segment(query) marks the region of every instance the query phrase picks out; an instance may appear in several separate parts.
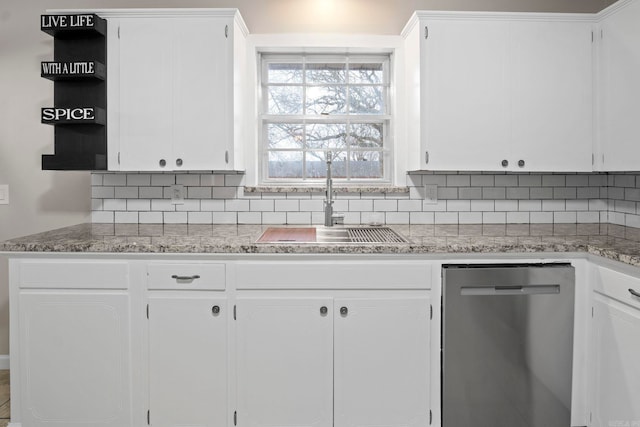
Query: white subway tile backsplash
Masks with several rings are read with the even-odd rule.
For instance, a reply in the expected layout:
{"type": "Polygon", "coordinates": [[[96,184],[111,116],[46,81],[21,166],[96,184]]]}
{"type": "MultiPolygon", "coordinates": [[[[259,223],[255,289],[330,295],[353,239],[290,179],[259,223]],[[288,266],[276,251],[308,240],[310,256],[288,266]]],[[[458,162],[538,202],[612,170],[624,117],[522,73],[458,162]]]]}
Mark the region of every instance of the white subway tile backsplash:
{"type": "MultiPolygon", "coordinates": [[[[407,175],[408,193],[337,193],[333,210],[345,214],[345,223],[433,224],[574,223],[610,223],[637,227],[640,220],[640,175],[636,173],[575,173],[565,174],[555,173],[426,172],[407,175]],[[434,204],[424,200],[424,184],[437,184],[439,200],[434,204]]],[[[226,224],[322,224],[324,220],[323,205],[324,193],[294,192],[262,193],[244,193],[244,175],[235,173],[120,173],[96,172],[91,175],[92,222],[226,224]],[[173,205],[170,199],[170,185],[184,185],[185,203],[173,205]]]]}
{"type": "Polygon", "coordinates": [[[373,203],[373,209],[374,211],[385,212],[389,212],[398,211],[398,204],[397,200],[374,200],[373,203]]]}
{"type": "Polygon", "coordinates": [[[139,212],[115,212],[114,221],[116,223],[121,223],[134,224],[139,222],[138,213],[139,212]]]}
{"type": "MultiPolygon", "coordinates": [[[[304,212],[306,211],[315,212],[319,212],[324,210],[324,201],[319,199],[314,199],[310,200],[299,200],[299,210],[304,212]]],[[[335,209],[335,204],[334,207],[335,209]]]]}
{"type": "MultiPolygon", "coordinates": [[[[365,212],[374,210],[373,206],[374,206],[373,200],[369,199],[360,199],[356,200],[348,200],[348,211],[356,211],[365,212]]],[[[422,203],[419,201],[420,205],[422,203]]]]}
{"type": "Polygon", "coordinates": [[[311,224],[311,213],[309,212],[287,212],[287,224],[311,224]]]}
{"type": "MultiPolygon", "coordinates": [[[[410,212],[410,224],[435,224],[435,214],[432,212],[410,212]]],[[[363,215],[364,217],[364,212],[363,215]]]]}
{"type": "Polygon", "coordinates": [[[158,174],[152,174],[151,177],[151,185],[154,186],[168,186],[176,184],[176,176],[173,174],[162,174],[156,173],[158,174]]]}
{"type": "Polygon", "coordinates": [[[126,211],[127,209],[127,203],[126,199],[103,199],[103,210],[116,211],[126,211]]]}
{"type": "Polygon", "coordinates": [[[144,224],[149,224],[162,223],[163,221],[163,213],[161,212],[139,212],[138,217],[139,223],[144,224]]]}
{"type": "Polygon", "coordinates": [[[212,212],[188,212],[188,216],[187,220],[189,224],[212,224],[212,212]]]}
{"type": "Polygon", "coordinates": [[[188,216],[188,212],[164,212],[163,216],[164,218],[164,223],[168,223],[172,224],[177,223],[187,223],[188,216]]]}

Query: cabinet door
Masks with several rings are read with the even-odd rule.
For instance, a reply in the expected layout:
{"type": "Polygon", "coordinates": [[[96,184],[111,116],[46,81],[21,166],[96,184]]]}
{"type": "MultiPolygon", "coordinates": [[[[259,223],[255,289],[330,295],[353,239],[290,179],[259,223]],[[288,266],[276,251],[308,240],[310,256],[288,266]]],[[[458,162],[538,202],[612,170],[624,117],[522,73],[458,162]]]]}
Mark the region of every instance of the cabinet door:
{"type": "Polygon", "coordinates": [[[226,299],[207,297],[200,295],[192,297],[177,297],[168,295],[161,297],[150,297],[149,302],[149,374],[150,420],[152,425],[158,427],[196,426],[201,427],[215,427],[227,425],[227,377],[228,373],[227,354],[227,323],[228,313],[226,299]]]}
{"type": "Polygon", "coordinates": [[[637,362],[640,358],[640,305],[635,307],[625,304],[596,292],[594,294],[592,352],[594,359],[592,375],[592,426],[603,427],[614,425],[633,425],[640,422],[640,367],[637,362]]]}
{"type": "Polygon", "coordinates": [[[512,130],[509,169],[533,171],[592,171],[593,104],[592,57],[592,25],[588,22],[548,21],[515,21],[510,24],[510,45],[509,66],[511,77],[511,116],[512,130]],[[520,160],[524,161],[524,166],[517,165],[520,160]]]}
{"type": "Polygon", "coordinates": [[[630,171],[638,169],[638,158],[640,158],[640,145],[637,141],[640,137],[640,123],[637,112],[640,111],[640,81],[637,77],[640,73],[640,8],[640,2],[634,1],[625,4],[603,20],[601,26],[601,44],[599,86],[600,101],[602,106],[601,115],[601,130],[599,142],[603,157],[603,170],[612,171],[630,171]]]}
{"type": "MultiPolygon", "coordinates": [[[[424,168],[432,170],[502,170],[501,160],[505,159],[509,139],[507,81],[506,68],[508,39],[507,34],[508,26],[506,22],[477,19],[461,20],[450,19],[421,21],[428,28],[428,37],[422,41],[421,64],[423,84],[422,89],[422,121],[411,126],[421,126],[423,151],[428,151],[428,163],[424,163],[424,168]]],[[[425,161],[426,154],[422,152],[420,156],[425,161]]]]}
{"type": "Polygon", "coordinates": [[[174,27],[173,47],[174,57],[173,105],[174,137],[174,149],[171,167],[177,170],[226,170],[225,153],[229,141],[232,116],[231,103],[227,101],[231,80],[230,75],[232,66],[230,53],[231,39],[224,34],[231,36],[232,28],[224,29],[229,19],[208,17],[176,20],[174,27]],[[179,158],[182,162],[180,167],[176,162],[179,158]]]}
{"type": "Polygon", "coordinates": [[[133,425],[131,414],[131,369],[129,296],[122,291],[92,291],[24,290],[19,294],[20,314],[19,344],[21,355],[20,367],[21,403],[22,413],[14,415],[22,421],[22,425],[31,427],[96,425],[118,427],[133,425]]]}
{"type": "Polygon", "coordinates": [[[174,163],[172,151],[174,124],[173,126],[173,104],[171,87],[173,79],[172,30],[172,19],[154,18],[122,18],[120,24],[120,62],[119,77],[120,87],[118,105],[110,105],[109,108],[119,110],[120,126],[119,132],[120,148],[120,170],[137,170],[152,171],[170,169],[174,163]],[[167,164],[164,168],[159,164],[163,158],[167,164]]]}
{"type": "Polygon", "coordinates": [[[316,298],[293,299],[289,298],[239,298],[237,302],[238,376],[238,425],[250,427],[301,426],[333,427],[333,332],[332,303],[330,299],[316,298]]]}
{"type": "Polygon", "coordinates": [[[341,299],[335,301],[335,427],[396,426],[425,426],[429,424],[429,339],[430,307],[428,298],[403,298],[399,299],[341,299]]]}

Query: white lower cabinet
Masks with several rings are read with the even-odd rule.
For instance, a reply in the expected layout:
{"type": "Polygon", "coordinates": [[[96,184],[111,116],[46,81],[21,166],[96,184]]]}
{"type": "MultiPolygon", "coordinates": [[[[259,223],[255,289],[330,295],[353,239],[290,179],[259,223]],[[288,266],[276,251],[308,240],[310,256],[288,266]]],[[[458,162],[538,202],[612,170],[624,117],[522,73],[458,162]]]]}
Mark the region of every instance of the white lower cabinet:
{"type": "Polygon", "coordinates": [[[335,427],[345,427],[403,426],[410,427],[427,426],[429,422],[429,345],[430,307],[428,298],[417,297],[413,298],[378,298],[336,299],[334,305],[334,377],[335,427]]]}
{"type": "Polygon", "coordinates": [[[426,426],[429,422],[429,342],[430,306],[428,297],[397,297],[354,298],[324,297],[292,298],[275,297],[237,298],[238,361],[238,425],[252,427],[271,427],[287,425],[306,426],[426,426]]]}
{"type": "Polygon", "coordinates": [[[640,426],[640,341],[640,297],[634,296],[632,291],[640,294],[640,278],[630,276],[600,266],[596,271],[593,296],[591,351],[592,356],[590,392],[591,410],[591,426],[599,427],[622,426],[640,426]]]}
{"type": "Polygon", "coordinates": [[[12,418],[21,421],[23,427],[58,426],[106,426],[119,427],[131,425],[131,394],[130,383],[131,373],[129,295],[124,291],[70,290],[35,290],[30,289],[19,292],[20,331],[12,330],[19,334],[20,361],[11,367],[19,366],[19,385],[22,392],[17,396],[12,393],[12,418]],[[14,407],[21,407],[21,413],[13,414],[14,407]]]}
{"type": "Polygon", "coordinates": [[[226,297],[199,294],[188,296],[174,295],[166,293],[160,296],[153,296],[148,298],[149,334],[149,421],[153,427],[175,427],[180,426],[217,427],[226,425],[228,412],[227,407],[227,374],[228,370],[227,355],[227,343],[228,309],[226,297]]]}

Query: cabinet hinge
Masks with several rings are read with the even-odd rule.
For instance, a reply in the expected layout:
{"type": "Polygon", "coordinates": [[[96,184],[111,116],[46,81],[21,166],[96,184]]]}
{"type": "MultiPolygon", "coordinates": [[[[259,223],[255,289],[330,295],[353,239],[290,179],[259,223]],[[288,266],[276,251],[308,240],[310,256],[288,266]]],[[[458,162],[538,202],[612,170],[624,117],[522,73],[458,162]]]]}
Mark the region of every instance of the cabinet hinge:
{"type": "Polygon", "coordinates": [[[228,25],[225,25],[225,38],[228,38],[228,33],[229,29],[228,25]]]}
{"type": "Polygon", "coordinates": [[[429,162],[429,152],[427,151],[425,151],[425,164],[428,164],[429,162]]]}
{"type": "Polygon", "coordinates": [[[429,425],[433,424],[432,423],[432,412],[433,411],[429,410],[429,425]]]}
{"type": "Polygon", "coordinates": [[[429,32],[428,30],[428,26],[425,26],[425,39],[429,38],[428,37],[429,32]]]}
{"type": "Polygon", "coordinates": [[[234,426],[238,425],[237,424],[237,411],[234,411],[234,426]]]}
{"type": "Polygon", "coordinates": [[[149,304],[147,304],[146,307],[146,316],[148,320],[149,318],[149,304]]]}
{"type": "Polygon", "coordinates": [[[150,425],[150,410],[148,410],[147,413],[147,424],[150,425]]]}
{"type": "Polygon", "coordinates": [[[234,305],[233,310],[233,319],[235,320],[237,319],[236,314],[236,305],[234,305]]]}

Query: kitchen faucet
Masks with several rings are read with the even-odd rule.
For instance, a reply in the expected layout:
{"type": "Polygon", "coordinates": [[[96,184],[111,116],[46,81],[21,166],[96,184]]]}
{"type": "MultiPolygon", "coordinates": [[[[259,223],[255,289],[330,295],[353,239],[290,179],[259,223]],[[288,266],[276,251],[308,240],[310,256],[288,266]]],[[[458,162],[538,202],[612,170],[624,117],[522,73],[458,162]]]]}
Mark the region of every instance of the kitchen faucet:
{"type": "Polygon", "coordinates": [[[324,224],[327,228],[337,224],[344,224],[344,214],[334,214],[333,209],[333,192],[332,169],[332,154],[329,150],[326,155],[326,163],[327,167],[326,172],[326,197],[324,203],[324,207],[325,219],[324,224]]]}

